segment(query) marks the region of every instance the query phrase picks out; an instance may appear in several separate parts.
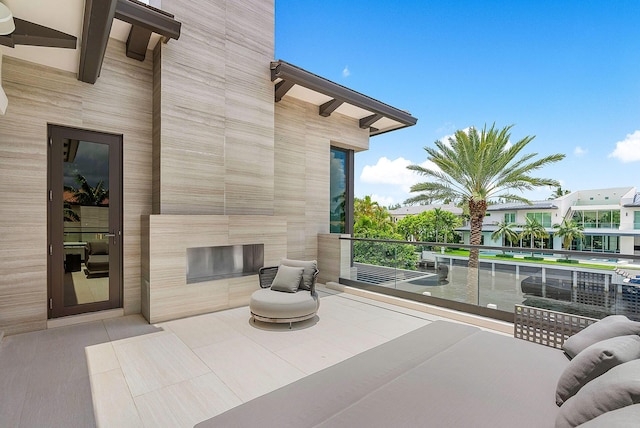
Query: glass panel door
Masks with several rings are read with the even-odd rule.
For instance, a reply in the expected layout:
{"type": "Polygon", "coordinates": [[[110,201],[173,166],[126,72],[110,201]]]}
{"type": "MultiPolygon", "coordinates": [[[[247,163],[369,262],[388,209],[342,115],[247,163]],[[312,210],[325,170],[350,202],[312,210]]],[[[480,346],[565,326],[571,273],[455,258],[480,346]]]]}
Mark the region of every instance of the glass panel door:
{"type": "Polygon", "coordinates": [[[55,126],[50,126],[49,177],[50,193],[49,222],[49,272],[50,316],[55,317],[112,308],[121,306],[121,257],[121,136],[55,126]]]}

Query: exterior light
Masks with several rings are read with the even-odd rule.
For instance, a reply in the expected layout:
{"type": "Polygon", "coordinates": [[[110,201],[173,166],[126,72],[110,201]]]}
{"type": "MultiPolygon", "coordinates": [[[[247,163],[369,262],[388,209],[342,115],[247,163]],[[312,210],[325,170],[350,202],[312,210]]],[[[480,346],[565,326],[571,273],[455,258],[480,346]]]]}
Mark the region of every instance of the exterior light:
{"type": "Polygon", "coordinates": [[[12,13],[10,9],[4,4],[0,3],[0,35],[7,35],[12,33],[15,29],[15,25],[12,13]]]}

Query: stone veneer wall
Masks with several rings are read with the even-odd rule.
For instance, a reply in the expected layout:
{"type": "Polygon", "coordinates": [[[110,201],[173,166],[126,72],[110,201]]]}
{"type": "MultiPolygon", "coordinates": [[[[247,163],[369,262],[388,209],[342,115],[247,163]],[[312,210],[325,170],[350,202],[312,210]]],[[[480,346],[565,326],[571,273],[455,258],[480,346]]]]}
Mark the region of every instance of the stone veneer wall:
{"type": "Polygon", "coordinates": [[[234,307],[247,305],[251,294],[259,288],[257,275],[213,280],[190,284],[186,284],[187,248],[252,244],[264,244],[264,265],[269,266],[277,265],[282,258],[286,257],[286,222],[283,218],[274,216],[170,215],[151,215],[143,220],[149,225],[150,235],[148,246],[144,251],[149,251],[149,275],[143,283],[143,315],[152,323],[234,307]]]}
{"type": "Polygon", "coordinates": [[[2,67],[3,86],[9,99],[9,105],[6,114],[0,117],[0,252],[0,329],[10,334],[47,328],[47,123],[124,134],[123,161],[123,221],[124,240],[123,249],[124,309],[127,314],[140,312],[140,292],[141,270],[140,245],[141,233],[140,216],[151,212],[151,197],[152,67],[150,55],[143,63],[124,56],[125,44],[110,39],[99,80],[93,85],[78,81],[74,73],[65,72],[4,56],[2,67]]]}

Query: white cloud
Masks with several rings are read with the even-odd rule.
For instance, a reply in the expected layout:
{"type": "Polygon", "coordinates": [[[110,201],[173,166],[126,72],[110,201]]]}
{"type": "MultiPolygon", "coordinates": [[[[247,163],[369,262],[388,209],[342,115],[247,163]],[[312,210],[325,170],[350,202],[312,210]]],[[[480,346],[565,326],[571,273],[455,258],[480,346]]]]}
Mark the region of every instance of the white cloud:
{"type": "Polygon", "coordinates": [[[381,206],[388,207],[393,204],[395,202],[393,197],[389,196],[384,196],[376,194],[371,194],[373,195],[370,195],[372,200],[377,202],[381,206]]]}
{"type": "Polygon", "coordinates": [[[616,147],[614,151],[607,156],[610,157],[614,157],[624,163],[640,161],[640,130],[636,130],[633,134],[627,134],[625,139],[616,143],[616,147]]]}
{"type": "Polygon", "coordinates": [[[582,156],[586,154],[587,152],[587,150],[582,148],[581,146],[577,146],[574,150],[574,154],[577,156],[582,156]]]}
{"type": "Polygon", "coordinates": [[[350,75],[350,71],[348,67],[349,66],[345,66],[345,67],[342,71],[343,78],[344,77],[349,77],[350,75]]]}
{"type": "MultiPolygon", "coordinates": [[[[400,157],[394,160],[390,160],[385,157],[380,157],[375,165],[367,165],[363,168],[360,180],[365,183],[374,184],[386,184],[400,186],[403,192],[409,192],[410,187],[415,184],[426,179],[406,167],[415,163],[411,161],[400,157]]],[[[421,166],[432,169],[438,169],[431,161],[425,161],[421,166]]]]}

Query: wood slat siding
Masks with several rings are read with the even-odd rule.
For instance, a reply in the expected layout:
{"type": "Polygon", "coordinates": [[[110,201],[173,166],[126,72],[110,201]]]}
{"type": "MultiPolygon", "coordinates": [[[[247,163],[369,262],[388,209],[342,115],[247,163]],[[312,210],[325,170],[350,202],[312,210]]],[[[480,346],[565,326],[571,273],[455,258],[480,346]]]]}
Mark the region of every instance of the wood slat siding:
{"type": "Polygon", "coordinates": [[[3,56],[3,86],[10,100],[6,115],[0,117],[0,233],[2,244],[0,250],[0,329],[9,334],[46,328],[47,310],[47,123],[51,123],[106,132],[124,134],[123,166],[124,238],[123,252],[124,268],[124,313],[140,313],[140,229],[140,215],[151,213],[151,108],[152,92],[151,59],[141,62],[128,58],[123,54],[125,47],[122,42],[110,40],[100,78],[94,86],[79,82],[74,74],[3,56]]]}

